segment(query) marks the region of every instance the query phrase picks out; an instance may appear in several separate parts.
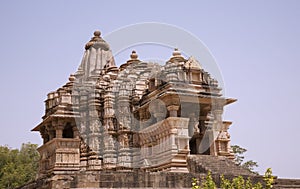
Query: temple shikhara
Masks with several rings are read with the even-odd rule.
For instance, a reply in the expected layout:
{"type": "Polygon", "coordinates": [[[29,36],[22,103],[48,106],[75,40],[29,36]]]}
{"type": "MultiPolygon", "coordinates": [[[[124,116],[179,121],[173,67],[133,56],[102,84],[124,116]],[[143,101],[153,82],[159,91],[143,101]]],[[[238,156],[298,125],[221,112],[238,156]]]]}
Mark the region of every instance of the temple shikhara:
{"type": "Polygon", "coordinates": [[[42,118],[42,122],[31,130],[40,133],[44,143],[38,148],[40,155],[39,169],[37,179],[22,188],[190,188],[192,177],[201,177],[209,171],[214,175],[237,176],[235,175],[256,176],[249,171],[236,165],[233,161],[234,155],[230,146],[230,135],[228,130],[232,122],[223,120],[222,115],[225,106],[237,100],[224,97],[216,80],[202,68],[200,63],[193,57],[184,57],[178,49],[170,53],[170,58],[166,60],[164,65],[153,62],[145,62],[138,57],[138,52],[132,51],[127,62],[116,64],[109,44],[102,39],[100,31],[95,31],[93,37],[86,45],[82,61],[77,71],[69,77],[68,82],[60,88],[48,94],[45,103],[45,114],[42,118]]]}

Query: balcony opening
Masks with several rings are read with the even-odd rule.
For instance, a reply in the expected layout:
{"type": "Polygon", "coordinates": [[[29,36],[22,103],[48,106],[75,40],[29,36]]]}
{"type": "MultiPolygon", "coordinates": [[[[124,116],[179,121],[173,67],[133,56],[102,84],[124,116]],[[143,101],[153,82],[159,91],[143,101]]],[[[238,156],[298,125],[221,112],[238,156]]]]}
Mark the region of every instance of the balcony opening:
{"type": "Polygon", "coordinates": [[[63,138],[74,138],[73,131],[72,127],[70,123],[67,123],[63,131],[63,138]]]}

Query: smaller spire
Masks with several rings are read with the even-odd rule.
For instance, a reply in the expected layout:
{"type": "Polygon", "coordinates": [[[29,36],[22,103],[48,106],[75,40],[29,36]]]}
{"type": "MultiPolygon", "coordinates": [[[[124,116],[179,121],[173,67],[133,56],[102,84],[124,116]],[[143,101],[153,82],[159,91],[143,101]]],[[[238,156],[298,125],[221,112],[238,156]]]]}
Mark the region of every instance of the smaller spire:
{"type": "Polygon", "coordinates": [[[120,70],[124,70],[126,67],[134,62],[142,62],[138,59],[138,55],[134,49],[130,55],[130,59],[125,63],[120,66],[120,70]]]}
{"type": "Polygon", "coordinates": [[[185,60],[181,53],[178,49],[179,48],[174,48],[174,50],[172,54],[172,56],[169,61],[169,62],[173,62],[175,60],[180,61],[178,62],[184,61],[185,61],[185,60]]]}
{"type": "Polygon", "coordinates": [[[175,48],[172,54],[174,58],[175,57],[180,57],[181,56],[181,52],[177,49],[179,48],[175,48]]]}
{"type": "Polygon", "coordinates": [[[74,74],[71,74],[69,77],[69,81],[72,82],[73,82],[77,79],[76,78],[74,74]]]}
{"type": "Polygon", "coordinates": [[[136,51],[133,50],[130,56],[131,60],[138,60],[138,56],[136,52],[136,51]]]}

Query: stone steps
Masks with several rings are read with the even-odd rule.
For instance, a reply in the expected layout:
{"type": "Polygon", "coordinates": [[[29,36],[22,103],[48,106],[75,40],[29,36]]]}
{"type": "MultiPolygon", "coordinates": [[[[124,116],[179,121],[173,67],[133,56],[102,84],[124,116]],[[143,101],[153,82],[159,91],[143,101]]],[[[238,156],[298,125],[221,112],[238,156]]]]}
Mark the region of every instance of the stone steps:
{"type": "Polygon", "coordinates": [[[189,155],[188,160],[188,166],[191,172],[198,173],[207,173],[209,170],[212,174],[227,175],[232,175],[236,176],[240,175],[249,176],[255,176],[255,174],[244,168],[237,165],[231,160],[230,160],[225,157],[221,157],[206,155],[189,155]]]}
{"type": "Polygon", "coordinates": [[[276,178],[274,188],[283,189],[298,189],[296,188],[300,189],[300,179],[279,179],[281,178],[277,179],[276,178]]]}
{"type": "Polygon", "coordinates": [[[277,189],[300,189],[300,188],[299,184],[298,186],[294,185],[275,185],[274,188],[277,189]]]}

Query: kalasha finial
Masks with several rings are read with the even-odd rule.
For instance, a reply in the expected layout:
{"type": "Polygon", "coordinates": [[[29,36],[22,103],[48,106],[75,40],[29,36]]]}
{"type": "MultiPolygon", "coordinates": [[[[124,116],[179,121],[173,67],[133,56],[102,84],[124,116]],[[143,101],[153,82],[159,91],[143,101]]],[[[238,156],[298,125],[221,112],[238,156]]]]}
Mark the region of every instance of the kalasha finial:
{"type": "Polygon", "coordinates": [[[131,54],[130,55],[130,59],[125,63],[120,66],[120,71],[124,70],[124,68],[125,70],[127,66],[135,62],[140,62],[139,58],[138,60],[138,56],[136,52],[136,51],[133,50],[131,54]]]}
{"type": "Polygon", "coordinates": [[[76,78],[72,73],[69,77],[69,81],[71,82],[75,81],[76,78]]]}
{"type": "Polygon", "coordinates": [[[173,56],[181,56],[181,52],[177,49],[179,48],[175,48],[173,52],[173,56]]]}
{"type": "Polygon", "coordinates": [[[137,53],[135,53],[137,52],[133,50],[130,56],[130,57],[132,60],[136,60],[138,57],[137,53]]]}
{"type": "Polygon", "coordinates": [[[95,44],[97,44],[97,48],[99,48],[100,46],[100,48],[108,50],[109,49],[109,45],[102,39],[100,35],[101,35],[101,32],[99,30],[95,30],[97,31],[94,31],[94,35],[89,42],[85,45],[85,49],[87,50],[92,46],[96,47],[95,44]]]}
{"type": "Polygon", "coordinates": [[[181,53],[178,49],[179,48],[174,48],[174,52],[173,50],[172,56],[168,62],[175,62],[173,61],[177,62],[175,61],[179,62],[183,62],[185,60],[181,53]]]}
{"type": "Polygon", "coordinates": [[[99,30],[96,30],[94,33],[95,38],[96,37],[100,37],[101,33],[99,30]]]}

